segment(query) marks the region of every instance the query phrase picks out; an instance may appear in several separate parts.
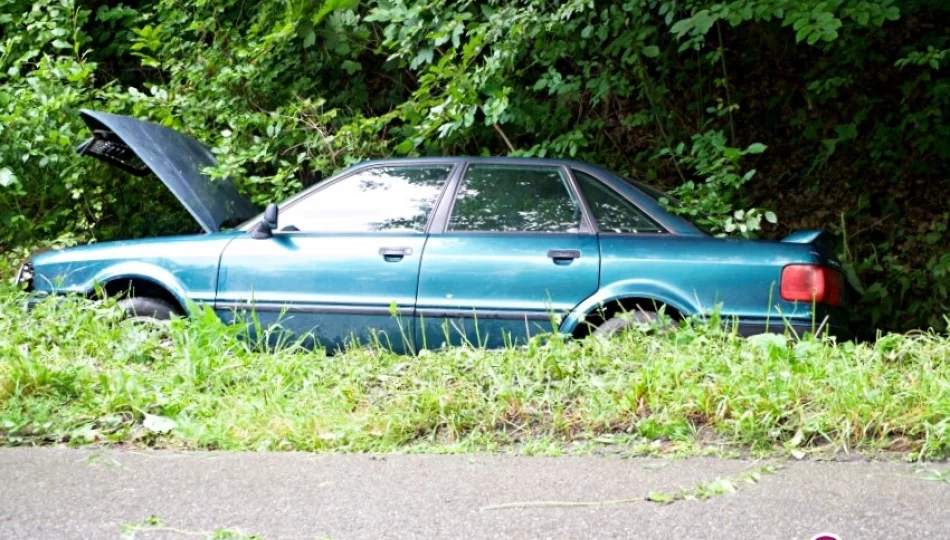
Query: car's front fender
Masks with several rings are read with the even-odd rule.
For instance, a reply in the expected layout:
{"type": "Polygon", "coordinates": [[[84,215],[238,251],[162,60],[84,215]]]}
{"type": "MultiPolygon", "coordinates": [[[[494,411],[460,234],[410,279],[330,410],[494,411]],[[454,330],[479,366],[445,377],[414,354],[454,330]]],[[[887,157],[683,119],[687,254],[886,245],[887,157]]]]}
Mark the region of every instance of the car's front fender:
{"type": "Polygon", "coordinates": [[[559,332],[569,334],[573,333],[579,323],[591,312],[614,301],[635,298],[640,298],[654,301],[659,305],[667,305],[685,316],[701,313],[703,309],[695,298],[690,298],[689,292],[672,287],[665,283],[653,280],[633,279],[615,282],[601,289],[574,308],[563,320],[559,332]]]}
{"type": "Polygon", "coordinates": [[[88,263],[76,265],[67,272],[56,277],[60,284],[52,286],[52,292],[59,294],[76,294],[88,296],[96,291],[97,286],[104,286],[109,283],[115,281],[141,280],[150,282],[166,290],[187,310],[187,295],[180,281],[168,270],[152,263],[139,261],[126,261],[112,264],[99,268],[94,264],[88,263]]]}
{"type": "Polygon", "coordinates": [[[179,304],[187,310],[188,297],[181,283],[171,272],[166,269],[151,263],[136,261],[130,261],[113,265],[105,268],[96,273],[92,280],[88,285],[87,292],[93,290],[96,285],[103,285],[118,280],[122,281],[129,280],[142,280],[149,281],[165,289],[177,300],[179,304]]]}
{"type": "Polygon", "coordinates": [[[222,233],[211,235],[193,235],[101,243],[45,252],[33,258],[35,290],[41,294],[79,294],[88,295],[94,291],[97,285],[104,285],[117,280],[145,280],[163,288],[182,306],[187,308],[189,300],[198,303],[213,303],[217,288],[218,268],[220,255],[227,243],[241,233],[222,233]]]}

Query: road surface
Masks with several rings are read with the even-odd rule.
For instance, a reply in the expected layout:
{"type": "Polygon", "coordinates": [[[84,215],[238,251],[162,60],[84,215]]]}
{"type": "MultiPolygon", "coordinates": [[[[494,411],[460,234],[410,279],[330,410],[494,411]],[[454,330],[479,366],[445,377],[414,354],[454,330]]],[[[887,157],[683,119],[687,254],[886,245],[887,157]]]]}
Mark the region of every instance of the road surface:
{"type": "Polygon", "coordinates": [[[950,466],[943,464],[916,465],[898,462],[760,462],[704,458],[686,460],[606,457],[548,457],[403,455],[316,455],[297,453],[190,453],[21,448],[0,450],[0,539],[121,539],[121,531],[138,540],[201,538],[223,528],[269,539],[376,539],[613,538],[808,539],[828,531],[843,539],[950,538],[950,466]],[[779,463],[782,468],[751,483],[753,474],[769,463],[779,463]],[[152,515],[162,520],[161,526],[131,527],[152,515]],[[657,499],[680,498],[666,505],[643,499],[653,493],[657,499]]]}

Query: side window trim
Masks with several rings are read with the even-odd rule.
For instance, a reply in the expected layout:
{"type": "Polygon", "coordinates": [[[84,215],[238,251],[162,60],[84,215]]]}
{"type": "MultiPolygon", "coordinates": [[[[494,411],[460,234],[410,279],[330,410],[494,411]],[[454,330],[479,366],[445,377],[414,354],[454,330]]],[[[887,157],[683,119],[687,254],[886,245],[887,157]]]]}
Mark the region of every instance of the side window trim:
{"type": "Polygon", "coordinates": [[[455,208],[458,197],[467,171],[473,164],[495,166],[534,167],[547,167],[558,169],[567,181],[566,186],[569,194],[578,204],[581,210],[581,219],[576,232],[489,231],[455,231],[466,234],[512,234],[535,235],[563,235],[596,234],[597,229],[591,212],[568,166],[557,163],[513,163],[502,160],[479,160],[475,162],[466,159],[452,174],[440,201],[432,216],[439,219],[432,224],[429,234],[442,234],[448,232],[448,225],[455,208]],[[451,193],[447,201],[443,198],[451,193]]]}
{"type": "MultiPolygon", "coordinates": [[[[353,176],[373,169],[426,166],[451,166],[437,199],[433,210],[429,215],[425,228],[417,234],[429,234],[429,230],[433,223],[442,201],[450,186],[464,163],[460,161],[448,161],[416,160],[403,162],[383,162],[368,164],[344,171],[337,176],[315,185],[300,193],[279,208],[281,212],[309,199],[328,188],[353,176]]],[[[273,234],[289,234],[293,235],[308,234],[327,234],[310,231],[277,230],[273,234]]]]}
{"type": "Polygon", "coordinates": [[[598,234],[608,234],[616,236],[630,235],[631,236],[659,236],[676,235],[662,219],[642,207],[642,206],[625,194],[616,190],[610,185],[599,175],[592,171],[576,166],[570,166],[569,170],[571,177],[579,191],[579,186],[574,175],[575,169],[588,175],[597,180],[606,189],[615,194],[627,202],[644,215],[659,226],[664,231],[660,232],[628,233],[619,233],[605,232],[601,230],[599,225],[593,215],[588,203],[581,192],[581,198],[584,202],[584,207],[589,210],[591,219],[598,234]]]}
{"type": "Polygon", "coordinates": [[[599,233],[598,225],[594,219],[593,212],[585,198],[576,179],[573,174],[573,170],[569,167],[561,165],[562,170],[568,180],[569,187],[581,208],[582,216],[582,224],[581,222],[579,233],[584,234],[595,234],[599,233]]]}
{"type": "Polygon", "coordinates": [[[454,210],[455,204],[462,179],[469,167],[470,161],[464,160],[459,163],[453,171],[448,180],[432,214],[427,233],[430,234],[442,234],[446,232],[449,220],[451,215],[454,210]]]}

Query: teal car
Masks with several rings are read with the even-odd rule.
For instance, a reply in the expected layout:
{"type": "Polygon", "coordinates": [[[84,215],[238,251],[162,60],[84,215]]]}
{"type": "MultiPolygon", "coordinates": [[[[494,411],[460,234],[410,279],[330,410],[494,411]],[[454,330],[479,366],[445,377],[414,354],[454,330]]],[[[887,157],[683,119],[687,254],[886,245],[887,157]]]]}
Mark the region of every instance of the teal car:
{"type": "Polygon", "coordinates": [[[554,331],[577,337],[613,333],[638,322],[709,315],[716,312],[742,335],[785,331],[847,334],[850,293],[830,237],[820,231],[797,231],[779,242],[715,238],[667,208],[662,193],[595,166],[565,160],[451,157],[378,160],[361,163],[261,212],[227,180],[211,180],[201,172],[216,160],[205,146],[173,130],[132,118],[90,111],[80,113],[93,134],[77,151],[139,175],[153,174],[174,193],[202,229],[202,234],[101,243],[40,253],[24,264],[16,281],[38,295],[116,295],[132,317],[162,319],[186,315],[197,306],[210,306],[225,321],[243,320],[252,313],[263,327],[278,328],[332,349],[376,339],[398,350],[415,350],[465,342],[490,348],[523,341],[536,333],[554,331]]]}

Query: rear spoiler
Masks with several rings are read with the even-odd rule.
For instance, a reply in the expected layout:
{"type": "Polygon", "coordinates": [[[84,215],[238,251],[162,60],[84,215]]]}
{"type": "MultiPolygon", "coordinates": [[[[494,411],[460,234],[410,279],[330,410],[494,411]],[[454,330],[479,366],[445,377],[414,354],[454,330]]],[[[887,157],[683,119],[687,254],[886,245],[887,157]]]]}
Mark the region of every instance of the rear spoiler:
{"type": "Polygon", "coordinates": [[[838,235],[823,230],[806,229],[808,230],[795,230],[780,241],[784,243],[807,244],[814,246],[818,252],[840,265],[840,271],[844,274],[846,281],[853,291],[859,295],[864,295],[864,290],[852,265],[840,263],[838,254],[843,250],[842,240],[838,235]]]}
{"type": "Polygon", "coordinates": [[[807,244],[811,244],[824,249],[831,255],[836,254],[840,245],[840,238],[828,231],[811,229],[805,229],[803,230],[795,230],[780,241],[784,243],[807,244]]]}

